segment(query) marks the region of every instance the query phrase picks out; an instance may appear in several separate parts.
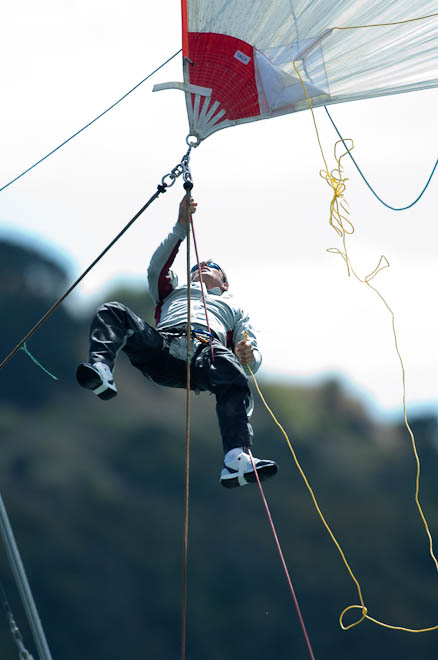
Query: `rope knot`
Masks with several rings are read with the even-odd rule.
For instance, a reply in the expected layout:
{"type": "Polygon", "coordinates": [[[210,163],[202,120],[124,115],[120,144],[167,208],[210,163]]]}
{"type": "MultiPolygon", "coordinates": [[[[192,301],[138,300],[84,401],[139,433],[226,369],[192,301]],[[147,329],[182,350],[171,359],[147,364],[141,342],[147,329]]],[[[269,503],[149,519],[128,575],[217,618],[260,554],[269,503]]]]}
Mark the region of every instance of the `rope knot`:
{"type": "Polygon", "coordinates": [[[327,165],[324,159],[326,167],[320,171],[320,175],[332,189],[333,195],[330,205],[330,218],[329,223],[342,238],[347,234],[354,234],[354,226],[347,217],[349,213],[344,195],[346,188],[346,182],[348,179],[343,176],[342,158],[349,153],[354,148],[353,141],[349,139],[337,141],[334,146],[334,157],[338,166],[329,172],[327,165]],[[343,143],[347,150],[338,156],[338,145],[343,143]],[[346,141],[351,143],[350,148],[345,145],[346,141]]]}
{"type": "Polygon", "coordinates": [[[345,631],[350,629],[360,624],[367,617],[368,611],[365,605],[363,603],[360,605],[351,605],[345,608],[340,615],[339,619],[340,627],[345,631]],[[363,615],[356,621],[352,623],[347,626],[344,625],[343,620],[344,616],[346,612],[353,609],[360,609],[363,615]]]}

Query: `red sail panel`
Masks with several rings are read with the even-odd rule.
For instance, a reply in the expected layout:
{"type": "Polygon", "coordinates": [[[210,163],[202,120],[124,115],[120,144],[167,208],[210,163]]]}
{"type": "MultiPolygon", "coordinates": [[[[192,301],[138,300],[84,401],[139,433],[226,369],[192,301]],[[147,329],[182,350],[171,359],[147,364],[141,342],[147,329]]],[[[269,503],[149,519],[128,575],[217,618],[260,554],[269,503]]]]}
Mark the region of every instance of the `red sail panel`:
{"type": "Polygon", "coordinates": [[[192,33],[188,32],[189,50],[189,69],[190,83],[212,89],[210,104],[217,101],[221,104],[219,108],[226,111],[224,119],[233,120],[259,116],[260,112],[257,87],[255,79],[254,50],[251,45],[239,39],[227,35],[212,33],[192,33]]]}

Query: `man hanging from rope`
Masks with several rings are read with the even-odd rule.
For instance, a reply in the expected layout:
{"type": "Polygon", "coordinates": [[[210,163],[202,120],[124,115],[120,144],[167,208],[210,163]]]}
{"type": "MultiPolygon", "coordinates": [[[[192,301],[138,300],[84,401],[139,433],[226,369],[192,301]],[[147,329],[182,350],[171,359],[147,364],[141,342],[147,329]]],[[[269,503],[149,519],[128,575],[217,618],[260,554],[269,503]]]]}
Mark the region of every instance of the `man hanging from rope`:
{"type": "MultiPolygon", "coordinates": [[[[255,373],[262,361],[248,315],[234,302],[228,291],[229,285],[226,274],[220,266],[209,259],[198,264],[192,267],[190,288],[191,302],[190,372],[191,390],[208,391],[216,396],[216,409],[225,455],[219,483],[231,489],[257,480],[246,448],[252,446],[253,430],[248,420],[253,410],[253,398],[248,385],[246,365],[255,373]],[[203,304],[202,288],[204,291],[208,322],[203,304]]],[[[149,290],[155,303],[155,329],[118,301],[105,303],[98,310],[91,324],[89,354],[89,362],[80,364],[75,375],[80,385],[93,391],[100,399],[107,400],[116,396],[117,390],[112,373],[117,352],[123,349],[134,367],[156,383],[170,387],[185,388],[187,383],[186,367],[187,353],[187,285],[178,285],[178,278],[170,269],[182,242],[186,238],[188,218],[186,196],[180,204],[177,223],[152,256],[148,271],[149,290]]],[[[275,475],[279,467],[273,461],[253,458],[257,473],[261,480],[275,475]]],[[[190,214],[195,213],[197,204],[190,199],[190,214]]]]}

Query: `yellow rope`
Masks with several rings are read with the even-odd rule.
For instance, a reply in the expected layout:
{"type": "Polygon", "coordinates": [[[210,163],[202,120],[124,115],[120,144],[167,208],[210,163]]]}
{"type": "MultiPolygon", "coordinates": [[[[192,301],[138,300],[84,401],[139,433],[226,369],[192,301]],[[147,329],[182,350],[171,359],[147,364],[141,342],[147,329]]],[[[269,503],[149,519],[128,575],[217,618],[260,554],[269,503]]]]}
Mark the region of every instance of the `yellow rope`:
{"type": "MultiPolygon", "coordinates": [[[[330,224],[342,238],[343,244],[343,251],[336,248],[329,248],[327,252],[339,254],[345,261],[348,274],[352,273],[358,281],[367,285],[379,296],[391,315],[392,321],[392,328],[396,352],[400,362],[402,374],[403,410],[405,425],[410,436],[414,455],[416,462],[416,479],[415,500],[419,513],[424,525],[429,542],[429,551],[438,573],[438,563],[433,550],[433,543],[428,524],[419,501],[420,464],[414,435],[407,419],[406,402],[406,373],[403,360],[398,345],[398,341],[395,324],[395,315],[390,306],[378,289],[369,283],[380,271],[389,266],[387,258],[382,255],[376,268],[363,279],[356,273],[348,256],[346,244],[346,234],[351,234],[355,231],[353,224],[339,212],[339,204],[345,210],[345,201],[343,196],[345,191],[347,179],[343,177],[341,160],[348,152],[349,148],[341,155],[337,156],[337,147],[342,141],[335,142],[334,155],[338,165],[330,174],[322,146],[311,101],[300,73],[294,60],[293,65],[305,93],[311,112],[319,146],[325,167],[320,173],[333,189],[333,196],[330,206],[330,224]],[[341,197],[342,202],[338,202],[341,197]]],[[[348,140],[353,145],[352,141],[348,140]]]]}
{"type": "Polygon", "coordinates": [[[309,106],[321,155],[324,163],[325,169],[320,170],[320,175],[332,189],[333,195],[330,205],[329,223],[342,239],[348,275],[349,273],[349,261],[347,256],[346,235],[354,233],[354,226],[343,213],[348,214],[347,203],[344,197],[347,179],[342,175],[342,159],[354,146],[352,140],[348,139],[336,141],[334,148],[334,156],[337,163],[337,167],[330,171],[322,146],[317,124],[311,101],[301,75],[296,65],[296,60],[294,60],[293,65],[301,84],[309,106]],[[337,155],[338,145],[346,143],[351,141],[351,147],[341,155],[337,155]]]}
{"type": "MultiPolygon", "coordinates": [[[[346,235],[354,233],[354,226],[346,216],[349,212],[346,207],[346,202],[344,195],[347,180],[342,173],[342,159],[354,146],[351,140],[337,141],[334,148],[334,156],[338,167],[330,171],[324,153],[311,101],[300,73],[294,60],[293,65],[304,91],[310,109],[319,147],[325,168],[320,171],[320,176],[324,178],[333,191],[333,195],[330,205],[330,224],[342,239],[343,245],[343,251],[336,248],[329,248],[328,252],[340,254],[346,263],[348,274],[352,273],[358,281],[368,286],[379,296],[391,315],[395,347],[400,363],[402,371],[403,393],[403,411],[405,425],[409,433],[416,464],[416,477],[415,502],[426,531],[429,542],[429,551],[438,572],[438,562],[434,554],[432,537],[419,500],[420,470],[420,462],[413,433],[408,422],[406,407],[406,373],[402,357],[398,345],[394,313],[382,294],[370,282],[380,271],[389,266],[388,260],[382,255],[376,268],[363,279],[359,277],[352,266],[347,253],[346,242],[346,235]],[[350,141],[352,145],[341,155],[337,155],[338,144],[350,141]]],[[[287,434],[266,402],[250,367],[247,365],[260,398],[276,424],[284,435],[297,467],[311,496],[318,514],[336,547],[357,589],[360,605],[350,605],[341,612],[339,619],[340,626],[344,630],[348,630],[367,619],[378,625],[389,629],[415,633],[426,632],[437,630],[438,625],[429,628],[415,629],[387,624],[369,616],[364,601],[360,584],[353,572],[340,545],[324,517],[308,480],[298,460],[287,434]],[[361,609],[361,617],[356,621],[348,625],[344,625],[344,615],[352,609],[361,609]]],[[[359,28],[401,24],[429,18],[438,14],[392,23],[352,27],[359,28]]],[[[354,29],[345,27],[332,29],[354,29]]]]}
{"type": "Polygon", "coordinates": [[[380,626],[391,629],[415,633],[434,631],[438,629],[438,625],[429,628],[417,629],[412,629],[399,626],[390,625],[373,618],[368,615],[368,611],[365,605],[360,584],[353,572],[340,545],[325,518],[320,508],[313,490],[298,459],[288,436],[286,432],[267,403],[261,391],[257,381],[249,365],[246,365],[253,379],[257,391],[263,403],[276,425],[278,426],[285,438],[296,465],[310,494],[318,514],[323,524],[328,532],[340,555],[348,572],[355,583],[360,603],[360,605],[351,605],[345,608],[341,613],[339,619],[340,626],[344,630],[348,630],[359,624],[365,619],[373,622],[380,626]],[[359,620],[348,625],[344,625],[343,619],[346,612],[353,609],[360,609],[362,614],[359,620]]]}
{"type": "MultiPolygon", "coordinates": [[[[305,96],[310,108],[313,122],[319,147],[325,168],[320,171],[320,176],[324,178],[333,191],[333,197],[330,204],[330,224],[341,237],[343,243],[345,256],[347,256],[346,245],[346,234],[354,234],[354,226],[342,212],[349,213],[345,205],[344,193],[346,188],[345,183],[348,179],[344,178],[342,174],[342,158],[350,152],[354,147],[353,141],[348,139],[339,141],[335,143],[334,152],[335,159],[337,163],[337,167],[330,172],[322,146],[312,104],[301,75],[296,65],[297,60],[293,60],[293,65],[303,89],[305,96]],[[337,155],[337,148],[340,143],[344,144],[351,141],[351,146],[340,156],[337,155]]],[[[417,21],[424,20],[438,16],[437,12],[432,14],[394,22],[373,24],[354,26],[335,26],[330,30],[339,30],[360,29],[404,24],[417,21]]],[[[347,271],[349,275],[349,261],[346,257],[347,271]]]]}
{"type": "Polygon", "coordinates": [[[399,25],[417,21],[424,20],[438,16],[437,12],[432,14],[405,20],[385,23],[370,24],[366,25],[352,26],[342,26],[344,27],[336,26],[331,29],[343,30],[368,28],[373,27],[381,27],[399,25]]]}

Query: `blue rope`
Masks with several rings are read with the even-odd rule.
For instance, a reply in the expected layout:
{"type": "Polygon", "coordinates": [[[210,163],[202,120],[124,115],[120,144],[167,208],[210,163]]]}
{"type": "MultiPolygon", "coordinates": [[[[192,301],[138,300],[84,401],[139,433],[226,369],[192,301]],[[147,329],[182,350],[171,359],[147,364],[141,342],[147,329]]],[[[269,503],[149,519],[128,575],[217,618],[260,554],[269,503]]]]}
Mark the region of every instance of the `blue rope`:
{"type": "Polygon", "coordinates": [[[75,138],[116,106],[141,85],[167,64],[181,52],[181,48],[151,73],[126,93],[118,100],[91,121],[43,157],[6,184],[0,188],[0,192],[1,192],[14,183],[22,177],[40,164],[69,142],[75,138]]]}
{"type": "Polygon", "coordinates": [[[35,364],[54,380],[58,380],[58,378],[54,375],[49,372],[35,357],[31,354],[26,345],[26,343],[24,343],[20,348],[28,355],[35,364]]]}
{"type": "Polygon", "coordinates": [[[406,210],[410,208],[418,202],[426,190],[434,174],[438,164],[438,160],[436,161],[429,177],[423,189],[416,199],[410,204],[406,206],[398,208],[392,206],[388,204],[383,200],[380,197],[374,190],[365,177],[360,168],[358,164],[352,155],[334,122],[326,106],[324,106],[328,116],[340,139],[342,141],[359,173],[362,178],[375,197],[386,207],[391,210],[396,211],[401,211],[406,210]]]}

